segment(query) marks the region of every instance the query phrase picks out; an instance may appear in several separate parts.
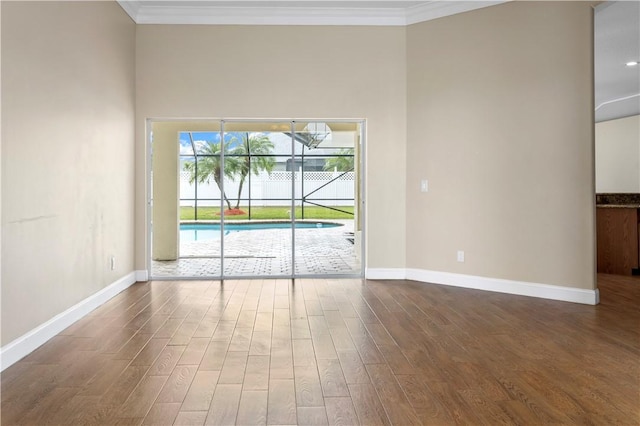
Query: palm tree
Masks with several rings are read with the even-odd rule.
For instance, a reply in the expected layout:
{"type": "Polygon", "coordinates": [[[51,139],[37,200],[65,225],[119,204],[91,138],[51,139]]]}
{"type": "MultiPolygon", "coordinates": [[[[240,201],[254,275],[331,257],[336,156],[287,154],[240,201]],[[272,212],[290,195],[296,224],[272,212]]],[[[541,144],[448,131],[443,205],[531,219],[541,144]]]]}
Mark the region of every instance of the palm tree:
{"type": "Polygon", "coordinates": [[[224,176],[230,179],[232,179],[238,166],[236,164],[238,160],[228,156],[229,146],[235,139],[223,143],[208,142],[202,146],[197,155],[196,161],[188,161],[184,163],[184,169],[190,173],[189,182],[192,185],[196,180],[200,183],[210,183],[212,177],[222,194],[225,201],[229,209],[231,209],[231,204],[225,193],[222,189],[222,177],[221,145],[224,145],[225,161],[224,176]]]}
{"type": "Polygon", "coordinates": [[[341,172],[348,172],[354,170],[354,149],[352,148],[340,150],[337,155],[342,155],[339,157],[334,157],[327,159],[323,167],[325,171],[331,171],[335,170],[341,172]]]}
{"type": "Polygon", "coordinates": [[[234,163],[232,173],[239,176],[239,183],[237,199],[235,209],[239,208],[241,198],[241,194],[245,180],[250,172],[257,176],[263,169],[270,174],[275,165],[275,158],[269,155],[273,153],[274,146],[273,142],[264,134],[251,134],[245,133],[242,138],[242,143],[232,150],[229,156],[237,156],[234,163]]]}

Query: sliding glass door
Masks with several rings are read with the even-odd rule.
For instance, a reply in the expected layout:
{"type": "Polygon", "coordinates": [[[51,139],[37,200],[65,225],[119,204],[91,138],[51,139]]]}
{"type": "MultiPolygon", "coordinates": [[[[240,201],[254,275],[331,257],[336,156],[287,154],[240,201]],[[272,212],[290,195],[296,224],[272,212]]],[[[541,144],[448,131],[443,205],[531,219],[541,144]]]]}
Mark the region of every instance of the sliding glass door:
{"type": "Polygon", "coordinates": [[[355,245],[356,209],[355,149],[359,140],[358,123],[326,122],[296,122],[294,128],[294,142],[299,148],[292,159],[293,169],[296,176],[295,185],[296,222],[294,244],[295,248],[294,261],[296,275],[320,275],[351,274],[360,272],[359,256],[355,245]]]}
{"type": "Polygon", "coordinates": [[[293,176],[281,166],[291,159],[294,148],[290,122],[236,122],[226,121],[224,125],[225,140],[228,145],[228,152],[225,156],[225,191],[229,200],[225,205],[223,221],[224,275],[228,277],[267,276],[293,276],[292,243],[292,208],[293,176]]]}
{"type": "Polygon", "coordinates": [[[363,123],[347,121],[306,121],[207,120],[203,121],[150,121],[150,213],[151,276],[155,278],[210,278],[348,276],[362,276],[361,170],[363,123]]]}

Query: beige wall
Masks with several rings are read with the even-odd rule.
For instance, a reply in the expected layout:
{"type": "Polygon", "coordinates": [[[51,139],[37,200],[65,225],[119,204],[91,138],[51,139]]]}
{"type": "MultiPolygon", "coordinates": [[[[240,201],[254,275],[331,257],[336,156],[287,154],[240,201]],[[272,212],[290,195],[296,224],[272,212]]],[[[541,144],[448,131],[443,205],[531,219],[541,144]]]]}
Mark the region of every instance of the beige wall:
{"type": "MultiPolygon", "coordinates": [[[[2,244],[1,245],[2,237],[2,226],[0,226],[0,347],[2,344],[1,340],[2,332],[2,317],[1,313],[2,299],[2,244]]],[[[2,120],[0,119],[0,224],[3,223],[2,220],[2,160],[2,120]]],[[[2,36],[2,8],[0,4],[0,45],[1,47],[2,36]]],[[[0,80],[1,82],[2,70],[2,56],[0,52],[0,80]]],[[[2,117],[2,102],[0,102],[0,118],[2,117]]],[[[0,83],[0,101],[2,98],[2,86],[0,83]]]]}
{"type": "Polygon", "coordinates": [[[595,127],[596,171],[596,193],[610,192],[615,193],[625,192],[640,193],[640,115],[597,123],[595,127]]]}
{"type": "Polygon", "coordinates": [[[402,28],[360,27],[135,26],[115,2],[2,2],[2,112],[1,215],[2,345],[12,340],[135,269],[145,269],[149,254],[146,239],[146,118],[367,118],[367,266],[371,268],[414,268],[587,288],[594,288],[594,177],[592,41],[592,13],[589,3],[515,2],[402,28]],[[455,250],[466,250],[466,263],[455,263],[455,250]],[[419,193],[419,180],[429,179],[430,192],[419,193]],[[108,267],[111,255],[117,257],[115,272],[108,267]],[[135,111],[135,162],[133,133],[135,111]]]}
{"type": "Polygon", "coordinates": [[[405,28],[385,27],[328,27],[139,25],[137,29],[136,200],[136,269],[145,269],[149,253],[146,242],[146,182],[145,119],[194,117],[205,118],[367,118],[366,158],[367,164],[367,186],[368,266],[382,268],[405,267],[405,210],[406,79],[405,28]]]}
{"type": "Polygon", "coordinates": [[[152,221],[153,225],[152,256],[153,260],[177,260],[179,253],[178,241],[179,223],[178,199],[179,195],[179,162],[178,157],[179,153],[178,134],[183,128],[171,122],[157,122],[152,125],[153,139],[153,202],[152,221]]]}
{"type": "Polygon", "coordinates": [[[408,30],[407,239],[407,267],[589,289],[594,288],[594,225],[593,42],[591,4],[584,2],[514,2],[410,26],[408,30]],[[429,179],[429,193],[419,193],[419,180],[429,179]],[[466,262],[456,263],[456,250],[465,250],[466,262]]]}
{"type": "Polygon", "coordinates": [[[133,271],[134,151],[134,105],[135,25],[116,2],[2,2],[2,291],[2,345],[6,344],[125,275],[133,271]],[[109,257],[116,256],[116,269],[110,270],[109,257]]]}

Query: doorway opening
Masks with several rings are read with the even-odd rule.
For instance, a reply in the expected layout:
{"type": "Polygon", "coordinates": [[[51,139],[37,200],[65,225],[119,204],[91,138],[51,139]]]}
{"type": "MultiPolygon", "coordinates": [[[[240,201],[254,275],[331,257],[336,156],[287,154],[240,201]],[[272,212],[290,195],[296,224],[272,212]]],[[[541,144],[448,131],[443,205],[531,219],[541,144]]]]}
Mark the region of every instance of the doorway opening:
{"type": "Polygon", "coordinates": [[[314,277],[362,277],[364,253],[364,186],[363,172],[364,120],[326,120],[303,121],[293,120],[215,120],[171,121],[149,120],[150,186],[150,249],[149,269],[153,279],[197,278],[314,277]]]}

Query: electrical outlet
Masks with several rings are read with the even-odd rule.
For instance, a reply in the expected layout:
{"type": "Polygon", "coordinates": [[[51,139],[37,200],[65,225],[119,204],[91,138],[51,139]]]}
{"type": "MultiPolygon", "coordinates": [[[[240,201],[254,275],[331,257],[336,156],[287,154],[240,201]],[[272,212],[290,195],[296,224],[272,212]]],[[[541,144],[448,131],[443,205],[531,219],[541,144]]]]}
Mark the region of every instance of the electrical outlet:
{"type": "Polygon", "coordinates": [[[428,192],[428,180],[424,179],[422,180],[421,181],[421,192],[428,192]]]}
{"type": "Polygon", "coordinates": [[[457,261],[460,262],[464,262],[465,260],[465,255],[464,251],[457,251],[457,261]]]}
{"type": "Polygon", "coordinates": [[[111,256],[110,261],[110,266],[111,270],[115,270],[115,263],[116,261],[115,256],[111,256]]]}

